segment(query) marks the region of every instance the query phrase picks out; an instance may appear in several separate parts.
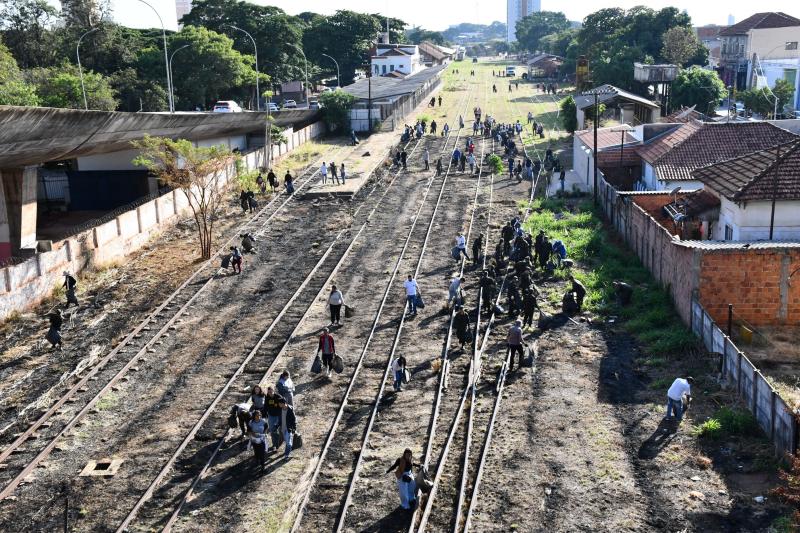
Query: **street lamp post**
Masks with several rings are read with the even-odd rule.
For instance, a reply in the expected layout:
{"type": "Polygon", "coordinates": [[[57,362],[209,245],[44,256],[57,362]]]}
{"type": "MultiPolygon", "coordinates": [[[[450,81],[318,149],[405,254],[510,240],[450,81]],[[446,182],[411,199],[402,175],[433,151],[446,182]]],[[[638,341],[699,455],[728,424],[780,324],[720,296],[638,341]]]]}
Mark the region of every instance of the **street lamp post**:
{"type": "MultiPolygon", "coordinates": [[[[173,79],[173,71],[172,67],[174,55],[181,50],[191,46],[189,43],[180,47],[172,52],[169,57],[169,69],[170,79],[173,79]]],[[[174,103],[174,92],[171,95],[172,100],[174,103]]],[[[170,89],[174,91],[174,87],[170,89]]]]}
{"type": "Polygon", "coordinates": [[[81,43],[84,37],[98,30],[100,28],[94,28],[89,30],[81,35],[76,46],[76,51],[77,61],[79,69],[79,74],[85,109],[88,110],[88,104],[82,71],[82,68],[80,58],[80,53],[79,51],[81,43]]]}
{"type": "Polygon", "coordinates": [[[261,96],[259,86],[259,75],[258,58],[258,54],[257,45],[255,40],[250,33],[245,30],[238,27],[230,24],[226,24],[226,26],[243,33],[249,37],[254,47],[255,57],[256,85],[257,99],[256,97],[257,111],[260,111],[260,100],[261,96]]]}
{"type": "Polygon", "coordinates": [[[308,61],[306,55],[300,46],[293,44],[293,47],[299,51],[302,55],[304,59],[305,65],[305,80],[304,93],[306,104],[308,101],[308,61]]]}
{"type": "Polygon", "coordinates": [[[169,68],[168,47],[165,29],[162,18],[156,9],[149,3],[145,0],[137,0],[140,2],[148,6],[155,13],[159,20],[162,28],[162,33],[164,49],[165,65],[167,80],[167,90],[169,107],[170,113],[174,113],[175,109],[174,106],[174,102],[172,98],[172,81],[169,68]]]}
{"type": "Polygon", "coordinates": [[[340,78],[340,72],[339,65],[335,58],[327,54],[322,53],[321,55],[330,59],[335,63],[337,71],[337,88],[341,87],[340,78]]]}

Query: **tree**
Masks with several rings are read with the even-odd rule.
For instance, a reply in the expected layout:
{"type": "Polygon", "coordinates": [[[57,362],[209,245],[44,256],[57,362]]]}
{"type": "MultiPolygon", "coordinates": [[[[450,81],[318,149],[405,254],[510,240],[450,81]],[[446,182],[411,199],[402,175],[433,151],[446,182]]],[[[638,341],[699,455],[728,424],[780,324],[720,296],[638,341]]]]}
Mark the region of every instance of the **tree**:
{"type": "Polygon", "coordinates": [[[310,60],[321,63],[324,59],[322,52],[337,58],[340,68],[342,84],[347,85],[353,81],[356,70],[364,68],[368,63],[368,51],[373,46],[375,38],[381,29],[378,21],[374,16],[346,10],[339,10],[331,17],[316,19],[314,24],[307,29],[303,37],[304,48],[310,60]]]}
{"type": "Polygon", "coordinates": [[[342,90],[324,92],[320,97],[320,102],[322,105],[322,110],[323,118],[328,126],[333,130],[338,129],[346,131],[350,128],[350,111],[355,100],[354,96],[342,90]]]}
{"type": "Polygon", "coordinates": [[[677,26],[671,28],[665,32],[662,38],[664,43],[661,54],[669,63],[674,64],[681,67],[686,66],[689,61],[697,56],[698,50],[703,46],[700,42],[695,31],[690,28],[677,26]]]}
{"type": "Polygon", "coordinates": [[[34,87],[26,83],[18,66],[14,58],[0,39],[0,105],[11,105],[24,106],[29,105],[33,106],[38,105],[38,99],[34,87]]]}
{"type": "Polygon", "coordinates": [[[235,26],[250,33],[258,46],[259,70],[267,74],[276,81],[289,81],[303,78],[305,66],[301,52],[304,27],[305,23],[300,18],[287,15],[283,10],[272,6],[263,6],[239,0],[193,0],[192,11],[181,19],[184,25],[201,26],[222,34],[226,34],[233,39],[235,49],[244,54],[254,55],[253,42],[244,34],[229,27],[235,26]]]}
{"type": "Polygon", "coordinates": [[[545,52],[563,57],[566,57],[570,45],[575,42],[579,30],[571,28],[556,33],[552,33],[543,37],[540,41],[541,49],[545,52]]]}
{"type": "MultiPolygon", "coordinates": [[[[79,74],[77,66],[65,62],[58,67],[38,68],[26,71],[25,75],[28,82],[35,86],[39,97],[40,105],[47,107],[83,109],[84,103],[79,74]]],[[[83,75],[84,84],[89,108],[97,110],[112,111],[116,109],[117,105],[115,92],[111,87],[109,79],[92,71],[84,70],[83,75]]]]}
{"type": "Polygon", "coordinates": [[[766,117],[772,114],[774,109],[775,98],[769,92],[767,88],[754,88],[748,90],[739,92],[737,95],[738,99],[742,101],[745,109],[749,111],[766,117]]]}
{"type": "Polygon", "coordinates": [[[128,68],[115,72],[110,79],[110,84],[118,96],[119,104],[119,110],[132,112],[145,111],[153,112],[166,110],[168,106],[166,90],[163,86],[152,80],[147,79],[137,74],[136,70],[132,68],[128,68]]]}
{"type": "Polygon", "coordinates": [[[519,45],[522,49],[532,52],[541,50],[541,46],[540,42],[542,38],[548,35],[566,30],[570,27],[570,23],[564,14],[560,12],[544,11],[540,11],[524,17],[517,22],[516,27],[516,34],[519,45]]]}
{"type": "Polygon", "coordinates": [[[0,11],[0,27],[3,31],[3,38],[10,51],[16,59],[18,65],[24,69],[39,66],[50,66],[55,59],[54,55],[53,36],[51,29],[58,16],[57,10],[45,0],[5,0],[0,11]]]}
{"type": "Polygon", "coordinates": [[[223,146],[203,147],[195,147],[192,142],[183,139],[175,140],[147,135],[140,141],[135,141],[131,144],[142,153],[132,161],[136,165],[145,167],[171,186],[180,189],[186,197],[193,214],[198,232],[201,258],[211,259],[214,223],[219,213],[223,183],[224,169],[230,162],[233,156],[229,149],[223,146]]]}
{"type": "Polygon", "coordinates": [[[688,69],[681,70],[672,86],[672,107],[677,108],[681,106],[690,107],[695,106],[696,110],[708,115],[713,115],[718,103],[726,94],[725,86],[716,72],[694,66],[688,69]]]}
{"type": "Polygon", "coordinates": [[[577,106],[573,96],[568,96],[560,102],[560,118],[564,129],[570,133],[574,133],[578,127],[577,114],[577,106]]]}
{"type": "Polygon", "coordinates": [[[772,90],[773,94],[777,97],[777,109],[778,113],[783,113],[784,108],[793,101],[795,90],[794,85],[785,79],[781,78],[776,80],[775,85],[772,90]]]}
{"type": "MultiPolygon", "coordinates": [[[[233,39],[203,27],[185,26],[180,32],[171,36],[169,47],[173,52],[188,44],[188,47],[175,55],[172,64],[173,81],[176,100],[182,109],[193,109],[197,104],[206,107],[221,99],[232,99],[236,90],[245,86],[254,86],[256,77],[254,66],[254,56],[242,54],[233,48],[233,39]]],[[[268,77],[261,75],[264,84],[268,83],[268,77]]],[[[255,103],[255,97],[251,94],[250,101],[255,103]]],[[[158,55],[163,56],[163,51],[157,50],[158,55]]]]}
{"type": "Polygon", "coordinates": [[[111,4],[110,0],[61,0],[61,17],[66,27],[75,26],[82,28],[90,28],[100,22],[111,18],[111,4]]]}
{"type": "Polygon", "coordinates": [[[426,41],[432,42],[433,44],[445,46],[447,42],[441,32],[426,30],[420,27],[416,27],[406,32],[406,36],[408,41],[413,44],[419,44],[426,41]]]}
{"type": "MultiPolygon", "coordinates": [[[[400,19],[388,17],[389,23],[389,33],[390,43],[395,44],[400,44],[407,43],[406,33],[405,28],[409,25],[400,19]]],[[[387,17],[380,14],[372,14],[371,16],[375,19],[381,30],[385,32],[387,17]]]]}

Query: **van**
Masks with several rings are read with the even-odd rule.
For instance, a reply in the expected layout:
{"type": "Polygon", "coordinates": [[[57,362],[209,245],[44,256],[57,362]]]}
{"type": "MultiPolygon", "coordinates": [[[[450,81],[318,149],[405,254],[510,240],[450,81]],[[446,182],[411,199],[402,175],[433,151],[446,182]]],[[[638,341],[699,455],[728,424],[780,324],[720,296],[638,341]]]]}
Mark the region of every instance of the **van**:
{"type": "Polygon", "coordinates": [[[506,76],[512,77],[516,76],[516,70],[514,66],[508,66],[506,69],[506,76]]]}
{"type": "Polygon", "coordinates": [[[217,113],[221,113],[242,112],[242,108],[234,101],[218,101],[213,108],[213,112],[217,113]]]}

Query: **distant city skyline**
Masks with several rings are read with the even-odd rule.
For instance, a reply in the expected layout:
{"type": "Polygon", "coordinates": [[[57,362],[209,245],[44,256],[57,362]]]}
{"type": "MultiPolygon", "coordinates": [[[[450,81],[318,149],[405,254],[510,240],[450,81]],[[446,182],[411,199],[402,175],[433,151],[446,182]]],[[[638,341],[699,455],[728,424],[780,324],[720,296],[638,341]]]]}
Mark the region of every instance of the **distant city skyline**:
{"type": "MultiPolygon", "coordinates": [[[[318,0],[250,0],[256,4],[277,6],[293,16],[307,10],[332,15],[338,8],[364,12],[378,12],[401,19],[412,25],[440,31],[461,22],[488,24],[494,21],[507,22],[507,0],[478,1],[449,0],[442,2],[431,2],[427,0],[407,0],[401,3],[384,0],[335,0],[322,3],[318,0]]],[[[726,24],[731,14],[737,22],[757,12],[770,11],[782,11],[800,18],[800,6],[794,9],[787,0],[764,0],[756,4],[739,0],[732,0],[724,4],[686,0],[648,0],[645,4],[654,9],[671,6],[688,12],[695,25],[726,24]]],[[[580,0],[564,3],[553,0],[541,0],[541,10],[563,11],[570,20],[581,21],[588,14],[602,8],[619,7],[626,9],[645,3],[640,0],[580,0]]],[[[152,11],[137,0],[112,0],[113,17],[118,23],[135,28],[159,27],[159,23],[152,11]]],[[[147,0],[158,12],[168,29],[177,29],[176,0],[147,0]]],[[[54,5],[59,7],[59,0],[47,0],[54,5]]]]}

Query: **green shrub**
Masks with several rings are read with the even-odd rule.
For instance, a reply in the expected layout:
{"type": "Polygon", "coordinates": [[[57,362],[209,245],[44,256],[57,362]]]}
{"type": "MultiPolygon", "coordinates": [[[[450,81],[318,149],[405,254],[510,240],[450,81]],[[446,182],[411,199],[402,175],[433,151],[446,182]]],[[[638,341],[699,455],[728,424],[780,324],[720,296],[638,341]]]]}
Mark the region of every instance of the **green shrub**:
{"type": "Polygon", "coordinates": [[[488,159],[488,164],[492,172],[496,174],[503,174],[505,168],[502,160],[497,154],[491,154],[488,159]]]}
{"type": "Polygon", "coordinates": [[[692,431],[697,437],[712,440],[719,440],[723,435],[723,427],[719,420],[711,417],[710,419],[694,427],[692,431]]]}
{"type": "Polygon", "coordinates": [[[722,407],[714,416],[719,420],[725,432],[730,435],[737,436],[754,436],[760,434],[760,428],[754,416],[749,411],[738,409],[732,409],[727,407],[722,407]]]}

